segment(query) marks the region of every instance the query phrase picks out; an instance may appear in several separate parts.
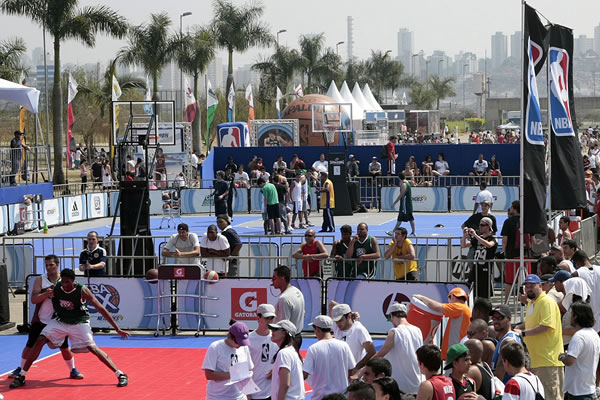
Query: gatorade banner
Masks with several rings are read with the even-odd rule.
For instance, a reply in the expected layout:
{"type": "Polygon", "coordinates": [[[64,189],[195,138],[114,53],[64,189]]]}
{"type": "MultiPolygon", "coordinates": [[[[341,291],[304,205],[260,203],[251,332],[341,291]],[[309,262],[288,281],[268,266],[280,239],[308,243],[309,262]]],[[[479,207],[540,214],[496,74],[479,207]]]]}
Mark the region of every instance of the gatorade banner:
{"type": "Polygon", "coordinates": [[[548,79],[550,99],[551,141],[551,207],[555,210],[562,210],[586,207],[586,197],[583,161],[581,156],[580,145],[574,129],[576,125],[575,116],[575,106],[573,88],[573,33],[571,29],[558,25],[552,25],[550,29],[550,36],[548,54],[548,79]]]}

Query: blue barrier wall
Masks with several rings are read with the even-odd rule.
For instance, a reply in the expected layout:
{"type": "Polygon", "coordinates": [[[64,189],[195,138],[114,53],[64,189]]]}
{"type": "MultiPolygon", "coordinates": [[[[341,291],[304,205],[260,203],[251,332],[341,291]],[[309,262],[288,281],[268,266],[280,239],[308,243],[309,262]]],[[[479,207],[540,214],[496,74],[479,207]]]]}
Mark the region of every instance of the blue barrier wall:
{"type": "MultiPolygon", "coordinates": [[[[419,165],[426,155],[431,155],[435,162],[438,153],[444,153],[452,175],[468,175],[472,170],[473,163],[481,152],[488,163],[492,154],[496,154],[503,176],[519,176],[519,144],[461,144],[457,145],[439,144],[430,144],[428,145],[396,145],[396,151],[398,158],[396,167],[398,172],[404,168],[404,163],[408,160],[409,156],[414,155],[419,165]]],[[[289,164],[294,154],[298,154],[309,167],[318,159],[320,154],[327,149],[323,146],[304,146],[302,147],[280,147],[276,148],[266,147],[231,148],[215,148],[212,155],[214,159],[213,164],[215,171],[224,168],[227,163],[227,157],[231,155],[237,164],[241,163],[246,166],[251,160],[254,155],[261,157],[266,168],[269,172],[278,155],[282,155],[285,161],[289,164]]],[[[381,150],[381,146],[348,146],[348,155],[353,154],[360,162],[360,176],[368,176],[368,166],[373,156],[379,157],[381,150]]],[[[344,152],[343,146],[331,146],[329,152],[344,152]]],[[[386,165],[382,163],[384,174],[388,170],[386,165]]],[[[205,164],[209,161],[208,157],[205,164]]]]}
{"type": "Polygon", "coordinates": [[[19,203],[23,202],[23,196],[25,195],[42,194],[43,199],[53,198],[53,183],[41,183],[39,184],[33,184],[4,187],[0,189],[0,205],[3,205],[13,203],[19,203]]]}

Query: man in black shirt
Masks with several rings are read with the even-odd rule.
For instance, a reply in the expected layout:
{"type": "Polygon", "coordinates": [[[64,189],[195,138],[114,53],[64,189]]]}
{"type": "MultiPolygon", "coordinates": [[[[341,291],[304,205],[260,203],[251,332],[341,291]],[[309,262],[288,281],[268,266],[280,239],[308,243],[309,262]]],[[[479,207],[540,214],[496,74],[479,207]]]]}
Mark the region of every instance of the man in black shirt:
{"type": "Polygon", "coordinates": [[[283,176],[279,175],[275,175],[273,181],[277,191],[279,203],[279,212],[281,221],[285,228],[285,234],[292,234],[289,224],[287,216],[287,210],[286,205],[288,198],[288,189],[287,181],[283,176]]]}
{"type": "Polygon", "coordinates": [[[227,200],[229,189],[228,183],[224,181],[225,173],[220,170],[216,172],[216,180],[214,184],[214,189],[213,193],[215,202],[215,215],[227,214],[227,200]]]}
{"type": "MultiPolygon", "coordinates": [[[[233,257],[239,256],[240,251],[243,245],[240,239],[238,234],[231,226],[229,217],[226,215],[217,215],[217,225],[221,231],[221,234],[226,237],[229,243],[230,247],[230,256],[233,257]]],[[[227,276],[234,277],[238,277],[238,258],[229,261],[229,266],[227,276]]]]}
{"type": "Polygon", "coordinates": [[[498,231],[496,223],[496,219],[494,215],[490,214],[491,204],[486,200],[481,202],[482,210],[480,213],[476,213],[472,215],[462,224],[461,228],[465,229],[465,227],[474,229],[475,231],[479,231],[479,224],[480,220],[484,217],[489,217],[492,221],[492,229],[494,233],[498,231]]]}
{"type": "Polygon", "coordinates": [[[24,144],[21,139],[22,132],[18,131],[14,131],[14,138],[10,141],[11,155],[11,173],[9,179],[11,185],[16,185],[16,177],[21,167],[22,153],[23,148],[29,149],[29,147],[24,144]]]}
{"type": "Polygon", "coordinates": [[[80,264],[79,269],[84,272],[85,277],[89,277],[102,276],[106,275],[107,253],[105,249],[99,246],[98,239],[98,234],[94,231],[90,231],[87,236],[87,247],[80,253],[79,262],[80,264]]]}
{"type": "Polygon", "coordinates": [[[91,166],[91,169],[93,181],[95,186],[100,186],[102,183],[102,171],[103,167],[100,158],[97,157],[91,166]]]}
{"type": "Polygon", "coordinates": [[[492,222],[490,218],[485,217],[481,219],[479,226],[479,234],[472,228],[465,228],[463,231],[463,237],[461,243],[462,248],[470,247],[475,249],[473,257],[475,261],[470,273],[469,281],[474,282],[475,297],[489,298],[491,294],[491,277],[490,275],[491,263],[485,261],[493,259],[497,248],[497,243],[492,230],[492,222]]]}
{"type": "Polygon", "coordinates": [[[232,174],[232,175],[238,170],[238,166],[235,163],[232,156],[229,156],[228,158],[228,162],[225,167],[224,169],[225,171],[230,170],[232,174]]]}

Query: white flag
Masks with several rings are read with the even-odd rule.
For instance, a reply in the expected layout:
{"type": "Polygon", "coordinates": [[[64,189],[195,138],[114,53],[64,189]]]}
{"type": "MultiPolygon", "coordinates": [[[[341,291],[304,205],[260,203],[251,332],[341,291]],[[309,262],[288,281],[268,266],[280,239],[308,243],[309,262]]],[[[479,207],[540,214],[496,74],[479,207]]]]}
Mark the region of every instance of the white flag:
{"type": "Polygon", "coordinates": [[[245,97],[249,104],[249,107],[254,108],[253,99],[252,88],[251,84],[249,84],[246,89],[245,93],[245,97]]]}
{"type": "Polygon", "coordinates": [[[228,101],[228,107],[229,109],[233,109],[235,100],[235,91],[233,85],[233,83],[230,87],[227,99],[228,101]]]}
{"type": "Polygon", "coordinates": [[[122,94],[122,92],[118,81],[115,75],[113,75],[112,80],[112,101],[117,101],[122,94]]]}
{"type": "Polygon", "coordinates": [[[408,105],[406,94],[407,93],[403,92],[403,96],[401,101],[401,105],[408,105]]]}
{"type": "Polygon", "coordinates": [[[68,104],[72,103],[73,100],[78,92],[78,85],[76,81],[71,74],[71,72],[69,72],[68,83],[68,104]]]}
{"type": "Polygon", "coordinates": [[[296,97],[302,97],[304,96],[303,91],[301,84],[300,84],[294,89],[296,97]]]}
{"type": "Polygon", "coordinates": [[[280,101],[283,97],[283,95],[279,87],[276,87],[276,108],[279,113],[280,111],[280,101]]]}

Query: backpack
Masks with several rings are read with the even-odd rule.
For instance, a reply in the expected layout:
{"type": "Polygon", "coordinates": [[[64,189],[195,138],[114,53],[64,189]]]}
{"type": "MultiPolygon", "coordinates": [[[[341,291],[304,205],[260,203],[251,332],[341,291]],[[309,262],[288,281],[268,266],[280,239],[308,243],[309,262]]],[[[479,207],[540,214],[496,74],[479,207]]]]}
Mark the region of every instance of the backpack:
{"type": "Polygon", "coordinates": [[[380,159],[383,160],[387,160],[388,158],[388,153],[387,144],[385,145],[383,145],[380,151],[380,159]]]}
{"type": "MultiPolygon", "coordinates": [[[[545,400],[544,395],[543,397],[536,388],[534,388],[532,384],[529,380],[529,379],[523,376],[522,377],[523,379],[528,382],[529,385],[531,386],[535,393],[535,400],[545,400]]],[[[539,381],[536,380],[536,385],[539,389],[539,381]]]]}

